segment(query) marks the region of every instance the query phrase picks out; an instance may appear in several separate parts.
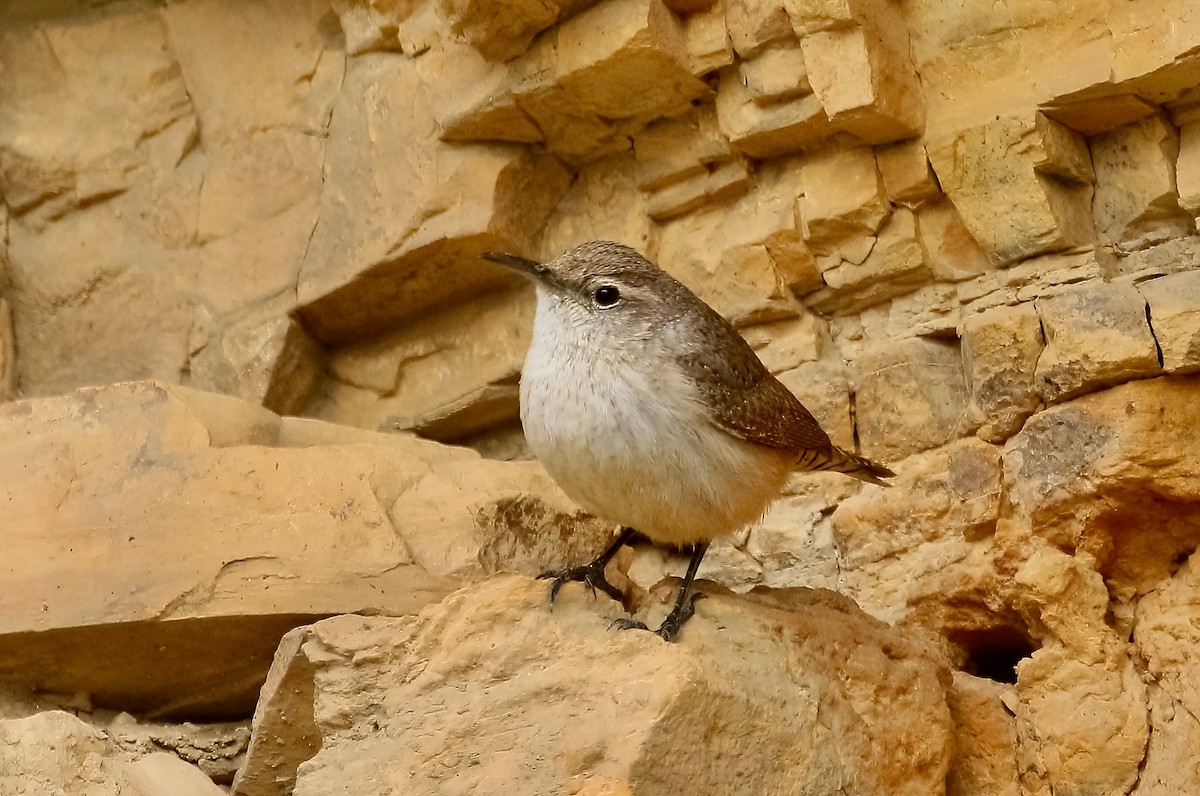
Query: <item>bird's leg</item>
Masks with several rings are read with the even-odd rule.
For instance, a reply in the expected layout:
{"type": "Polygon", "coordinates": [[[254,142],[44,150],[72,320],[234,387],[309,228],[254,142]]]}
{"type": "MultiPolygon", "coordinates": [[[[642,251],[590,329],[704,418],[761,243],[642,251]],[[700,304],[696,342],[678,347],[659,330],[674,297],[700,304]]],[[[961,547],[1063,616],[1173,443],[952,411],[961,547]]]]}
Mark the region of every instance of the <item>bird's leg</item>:
{"type": "MultiPolygon", "coordinates": [[[[655,633],[668,642],[672,641],[686,621],[694,615],[694,603],[705,596],[703,593],[691,593],[691,588],[701,562],[709,546],[706,541],[693,545],[691,559],[683,583],[673,609],[664,619],[655,633]]],[[[613,625],[621,629],[637,629],[650,630],[645,624],[639,621],[623,618],[615,620],[613,625]]]]}
{"type": "Polygon", "coordinates": [[[597,587],[619,602],[624,602],[624,594],[606,580],[605,569],[608,563],[616,554],[622,546],[628,543],[639,534],[631,527],[622,527],[620,533],[608,548],[592,561],[585,565],[542,573],[539,579],[553,579],[550,595],[552,605],[559,590],[566,582],[575,581],[584,583],[594,595],[597,587]]]}

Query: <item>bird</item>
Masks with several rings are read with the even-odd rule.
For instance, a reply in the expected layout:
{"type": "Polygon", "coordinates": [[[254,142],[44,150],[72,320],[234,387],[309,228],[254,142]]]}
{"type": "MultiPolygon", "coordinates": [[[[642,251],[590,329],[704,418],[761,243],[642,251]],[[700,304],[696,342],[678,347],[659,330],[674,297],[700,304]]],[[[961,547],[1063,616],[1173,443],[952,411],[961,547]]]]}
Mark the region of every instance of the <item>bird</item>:
{"type": "MultiPolygon", "coordinates": [[[[584,243],[544,263],[500,251],[480,255],[524,277],[535,285],[536,303],[532,336],[519,381],[520,417],[529,448],[568,497],[590,513],[621,527],[613,542],[589,564],[542,573],[551,580],[551,604],[565,582],[580,582],[623,603],[626,596],[606,579],[605,568],[621,547],[643,537],[654,544],[689,551],[690,561],[673,608],[653,633],[670,642],[695,612],[694,579],[710,542],[759,520],[793,471],[836,471],[882,487],[894,473],[886,467],[834,445],[813,415],[768,369],[728,321],[671,275],[627,245],[600,240],[584,243]]],[[[617,627],[649,629],[643,622],[619,618],[617,627]]]]}

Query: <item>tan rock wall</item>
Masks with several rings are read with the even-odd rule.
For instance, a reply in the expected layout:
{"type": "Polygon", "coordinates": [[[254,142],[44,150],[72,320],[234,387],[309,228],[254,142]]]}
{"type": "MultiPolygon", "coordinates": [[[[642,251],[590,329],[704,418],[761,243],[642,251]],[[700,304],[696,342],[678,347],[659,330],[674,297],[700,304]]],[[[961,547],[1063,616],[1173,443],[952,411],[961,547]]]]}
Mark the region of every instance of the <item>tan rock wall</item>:
{"type": "MultiPolygon", "coordinates": [[[[1199,789],[1194,661],[1200,654],[1195,554],[1200,541],[1200,239],[1200,14],[1188,1],[1047,3],[1030,0],[671,0],[416,0],[134,0],[103,4],[47,0],[0,6],[0,401],[0,459],[5,558],[0,564],[0,677],[39,706],[1,711],[0,734],[18,744],[0,766],[51,792],[180,793],[200,770],[228,784],[233,769],[181,768],[121,739],[105,710],[185,718],[247,717],[280,637],[314,618],[348,612],[437,617],[448,592],[503,569],[532,573],[599,548],[607,528],[569,505],[539,467],[526,459],[515,392],[531,316],[530,294],[477,255],[493,248],[545,259],[588,239],[617,239],[644,250],[726,316],[841,444],[885,460],[899,473],[894,489],[863,491],[834,475],[797,476],[762,522],[715,545],[700,574],[736,590],[833,587],[956,668],[896,722],[948,717],[955,738],[918,773],[881,759],[859,771],[822,745],[800,764],[841,772],[823,782],[745,779],[792,793],[1173,794],[1199,789]],[[81,758],[88,786],[62,773],[81,758]]],[[[297,734],[261,720],[256,751],[291,743],[282,781],[262,756],[243,793],[279,793],[319,732],[331,745],[306,786],[313,792],[355,755],[354,736],[383,715],[401,747],[414,737],[392,705],[378,714],[361,700],[346,715],[319,714],[297,734]]],[[[598,765],[597,739],[581,733],[541,785],[571,781],[583,792],[669,792],[644,762],[675,748],[671,721],[708,720],[669,700],[612,769],[598,765]]],[[[642,549],[618,559],[641,606],[655,606],[654,586],[682,563],[667,552],[642,549]]],[[[524,584],[462,592],[498,617],[497,646],[515,642],[524,584]]],[[[329,689],[377,688],[318,655],[317,647],[290,649],[277,664],[330,672],[329,689]]],[[[883,736],[860,729],[853,685],[838,693],[838,742],[875,751],[883,736]]],[[[629,650],[611,653],[606,668],[666,666],[682,690],[687,667],[629,650]]],[[[458,667],[448,639],[429,629],[414,644],[458,667]]],[[[746,622],[753,611],[724,596],[712,615],[746,622]]],[[[503,670],[512,681],[537,668],[535,651],[503,670]]],[[[764,664],[763,683],[792,690],[798,681],[764,664]]],[[[409,695],[435,703],[449,695],[428,683],[409,695]]],[[[758,710],[754,683],[728,703],[758,710]]],[[[834,672],[810,649],[793,665],[834,672]]],[[[578,656],[583,640],[553,641],[578,656]]]]}

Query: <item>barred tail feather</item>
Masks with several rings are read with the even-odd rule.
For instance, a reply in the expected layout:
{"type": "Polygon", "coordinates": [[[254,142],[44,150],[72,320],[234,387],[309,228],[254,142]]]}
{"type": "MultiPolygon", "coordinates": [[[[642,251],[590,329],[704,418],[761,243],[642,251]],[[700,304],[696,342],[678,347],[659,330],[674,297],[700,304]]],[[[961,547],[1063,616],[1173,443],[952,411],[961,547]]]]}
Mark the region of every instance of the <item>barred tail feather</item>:
{"type": "Polygon", "coordinates": [[[872,484],[883,486],[891,486],[881,479],[895,476],[895,472],[866,458],[832,446],[830,449],[821,451],[809,450],[802,452],[797,460],[796,469],[808,471],[833,471],[842,473],[872,484]]]}

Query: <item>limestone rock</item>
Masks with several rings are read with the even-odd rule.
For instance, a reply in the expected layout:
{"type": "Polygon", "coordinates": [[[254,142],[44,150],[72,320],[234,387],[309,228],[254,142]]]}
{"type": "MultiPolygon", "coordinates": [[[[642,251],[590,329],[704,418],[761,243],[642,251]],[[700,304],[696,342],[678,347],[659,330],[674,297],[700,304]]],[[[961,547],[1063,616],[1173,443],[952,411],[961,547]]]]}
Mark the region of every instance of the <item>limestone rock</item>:
{"type": "Polygon", "coordinates": [[[1180,206],[1195,216],[1200,210],[1200,123],[1192,122],[1179,128],[1179,152],[1176,164],[1176,180],[1180,206]]]}
{"type": "Polygon", "coordinates": [[[868,238],[869,250],[861,259],[844,246],[831,256],[818,261],[826,287],[806,297],[806,304],[820,312],[854,312],[909,292],[929,279],[930,271],[925,262],[917,231],[914,214],[903,206],[893,212],[874,238],[868,238]]]}
{"type": "Polygon", "coordinates": [[[725,22],[733,48],[741,59],[749,59],[773,43],[792,41],[795,36],[785,4],[782,0],[767,0],[763,3],[752,0],[725,0],[725,22]]]}
{"type": "Polygon", "coordinates": [[[802,50],[796,46],[779,46],[767,50],[752,59],[740,61],[738,69],[746,86],[761,106],[811,93],[812,89],[808,79],[802,50]]]}
{"type": "Polygon", "coordinates": [[[310,718],[321,734],[321,750],[298,770],[297,796],[348,787],[365,795],[404,789],[437,790],[448,783],[551,793],[570,786],[591,792],[678,793],[682,781],[692,793],[931,793],[942,788],[950,757],[951,727],[944,697],[945,669],[897,632],[863,616],[843,600],[823,592],[768,593],[752,600],[715,593],[703,602],[677,644],[666,645],[648,633],[606,631],[616,606],[568,586],[550,611],[544,583],[511,577],[494,579],[460,592],[414,621],[341,617],[309,627],[296,653],[315,669],[315,697],[286,690],[259,707],[310,718]],[[706,754],[694,755],[695,732],[679,732],[682,726],[704,730],[706,754]],[[598,671],[617,671],[616,681],[596,677],[598,671]]]}
{"type": "Polygon", "coordinates": [[[1054,176],[1039,174],[1034,167],[1044,159],[1041,137],[1031,120],[1005,117],[956,132],[950,138],[935,137],[927,143],[929,156],[943,191],[954,204],[971,234],[997,263],[1007,263],[1045,252],[1090,242],[1094,236],[1091,214],[1091,187],[1068,183],[1054,176]],[[1007,208],[1005,213],[995,213],[997,204],[1007,208]]]}
{"type": "Polygon", "coordinates": [[[1145,299],[1134,287],[1114,284],[1089,283],[1037,301],[1036,305],[1045,335],[1046,348],[1038,361],[1035,377],[1038,391],[1047,403],[1055,403],[1107,385],[1159,373],[1161,368],[1154,339],[1146,318],[1145,299]]]}
{"type": "Polygon", "coordinates": [[[956,671],[948,699],[956,727],[955,757],[946,784],[946,796],[1020,796],[1021,792],[1015,751],[1017,738],[1014,717],[1004,701],[1012,699],[1010,687],[956,671]]]}
{"type": "Polygon", "coordinates": [[[1041,399],[1035,387],[1035,369],[1044,348],[1040,318],[1031,303],[1025,303],[1010,307],[999,307],[965,317],[963,324],[962,349],[968,396],[967,425],[978,428],[979,436],[991,442],[1000,442],[1017,432],[1026,419],[1037,409],[1041,399]]]}
{"type": "Polygon", "coordinates": [[[826,360],[807,362],[777,374],[779,379],[805,406],[814,416],[836,445],[849,449],[854,447],[854,429],[851,417],[849,373],[844,361],[826,360]]]}
{"type": "Polygon", "coordinates": [[[369,54],[353,61],[333,117],[327,149],[320,221],[306,254],[298,288],[300,321],[323,343],[339,344],[389,331],[409,319],[516,283],[503,269],[478,259],[485,250],[530,251],[550,211],[568,187],[567,170],[552,157],[531,155],[515,147],[444,144],[437,140],[428,89],[413,62],[383,54],[369,54]]]}
{"type": "Polygon", "coordinates": [[[926,154],[924,145],[919,139],[915,139],[876,148],[876,163],[889,201],[895,204],[912,204],[921,203],[939,193],[939,188],[926,154]]]}
{"type": "Polygon", "coordinates": [[[1197,383],[1194,377],[1165,377],[1131,382],[1038,412],[1004,447],[1004,483],[1014,518],[1052,543],[1090,552],[1097,558],[1115,598],[1126,599],[1154,588],[1171,573],[1175,556],[1191,550],[1197,538],[1194,523],[1198,502],[1196,478],[1200,402],[1195,401],[1197,383]]]}
{"type": "Polygon", "coordinates": [[[557,3],[540,0],[511,0],[501,5],[471,0],[440,0],[453,29],[490,60],[504,61],[521,54],[527,48],[534,37],[557,20],[559,9],[557,3]]]}
{"type": "Polygon", "coordinates": [[[98,704],[138,712],[217,717],[249,709],[280,635],[306,618],[350,611],[409,613],[449,592],[461,578],[480,578],[485,567],[541,570],[571,552],[570,544],[600,546],[609,531],[571,506],[536,464],[485,463],[471,452],[398,436],[337,429],[315,421],[280,418],[267,410],[224,397],[146,382],[78,392],[62,398],[8,403],[3,412],[4,487],[13,533],[0,579],[11,598],[0,612],[0,680],[66,693],[89,692],[98,704]]]}
{"type": "Polygon", "coordinates": [[[653,192],[683,180],[701,175],[722,163],[733,159],[734,154],[718,130],[715,112],[700,110],[688,115],[656,122],[634,137],[638,184],[644,191],[653,192]]]}
{"type": "Polygon", "coordinates": [[[1197,557],[1191,554],[1181,568],[1138,604],[1134,629],[1134,640],[1139,652],[1145,659],[1148,672],[1163,695],[1155,706],[1155,712],[1175,712],[1195,718],[1196,705],[1200,705],[1200,690],[1197,686],[1195,661],[1192,651],[1197,643],[1196,617],[1200,612],[1200,604],[1197,600],[1197,557]]]}
{"type": "Polygon", "coordinates": [[[23,718],[0,721],[0,792],[16,794],[61,794],[67,796],[120,796],[129,793],[129,784],[125,770],[127,758],[103,733],[64,711],[50,711],[23,718]]]}
{"type": "Polygon", "coordinates": [[[1200,370],[1200,271],[1188,271],[1152,280],[1138,285],[1139,290],[1146,300],[1153,334],[1160,354],[1163,371],[1183,374],[1200,370]]]}
{"type": "Polygon", "coordinates": [[[963,377],[961,353],[958,345],[924,338],[911,338],[868,348],[854,363],[857,427],[863,455],[886,462],[941,445],[958,436],[964,423],[967,396],[963,377]]]}
{"type": "Polygon", "coordinates": [[[689,14],[684,19],[685,45],[689,70],[699,78],[734,64],[734,54],[727,31],[725,19],[725,0],[716,0],[709,9],[689,14]]]}
{"type": "Polygon", "coordinates": [[[834,127],[871,144],[886,143],[909,138],[922,132],[924,123],[924,104],[921,88],[910,58],[908,26],[899,6],[889,3],[876,3],[869,14],[853,25],[814,32],[801,38],[801,46],[813,90],[834,127]]]}
{"type": "Polygon", "coordinates": [[[489,296],[426,316],[400,330],[374,340],[343,347],[329,356],[329,369],[335,379],[326,385],[326,395],[308,409],[313,417],[374,430],[410,429],[444,413],[451,407],[470,412],[469,405],[459,405],[472,396],[486,401],[485,387],[515,383],[529,341],[534,303],[528,289],[489,296]]]}
{"type": "Polygon", "coordinates": [[[196,768],[170,753],[159,752],[144,757],[129,765],[127,770],[130,782],[136,792],[145,796],[221,796],[226,793],[196,768]]]}
{"type": "Polygon", "coordinates": [[[1017,606],[1033,625],[1040,626],[1048,641],[1017,666],[1017,728],[1024,789],[1047,788],[1052,792],[1068,788],[1101,793],[1128,792],[1136,781],[1146,745],[1149,728],[1145,686],[1127,652],[1127,645],[1105,621],[1108,598],[1103,577],[1093,567],[1096,561],[1086,553],[1072,557],[1054,548],[1038,549],[1018,570],[1013,579],[1023,589],[1017,606]]]}
{"type": "Polygon", "coordinates": [[[645,193],[638,189],[634,152],[626,152],[591,163],[579,171],[572,185],[547,222],[537,256],[547,261],[576,246],[592,240],[610,240],[622,242],[642,252],[649,250],[653,222],[649,219],[645,193]]]}
{"type": "Polygon", "coordinates": [[[942,199],[922,203],[915,211],[919,236],[924,260],[933,276],[940,280],[958,282],[986,273],[991,267],[986,254],[964,224],[957,211],[950,202],[942,199]]]}
{"type": "Polygon", "coordinates": [[[1149,688],[1150,700],[1151,730],[1144,766],[1139,777],[1138,784],[1131,792],[1134,796],[1163,796],[1186,791],[1200,778],[1200,756],[1195,752],[1200,741],[1200,722],[1193,715],[1172,699],[1160,688],[1149,688]]]}
{"type": "Polygon", "coordinates": [[[946,594],[964,571],[974,567],[973,555],[997,524],[1001,497],[1000,449],[978,439],[965,439],[891,464],[898,474],[896,491],[866,488],[839,504],[830,519],[841,566],[839,586],[873,615],[895,623],[908,615],[911,606],[931,595],[946,594]]]}
{"type": "Polygon", "coordinates": [[[1186,235],[1194,226],[1194,219],[1180,209],[1175,167],[1180,149],[1179,133],[1163,117],[1155,116],[1092,138],[1090,148],[1096,175],[1096,191],[1094,210],[1097,229],[1107,239],[1126,248],[1141,248],[1168,238],[1186,235]]]}
{"type": "Polygon", "coordinates": [[[797,152],[801,149],[831,135],[835,129],[816,94],[803,94],[795,98],[763,105],[755,101],[755,97],[734,67],[721,69],[715,104],[721,132],[735,148],[753,158],[770,158],[797,152]]]}
{"type": "Polygon", "coordinates": [[[848,237],[874,234],[888,214],[889,210],[872,151],[867,148],[828,150],[804,162],[800,173],[805,192],[797,205],[805,240],[817,254],[829,254],[834,245],[848,237]]]}
{"type": "Polygon", "coordinates": [[[325,354],[294,320],[280,314],[264,318],[253,316],[205,335],[193,327],[193,351],[189,363],[188,385],[198,389],[235,396],[259,404],[279,414],[299,414],[307,405],[319,382],[324,365],[325,354]]]}

